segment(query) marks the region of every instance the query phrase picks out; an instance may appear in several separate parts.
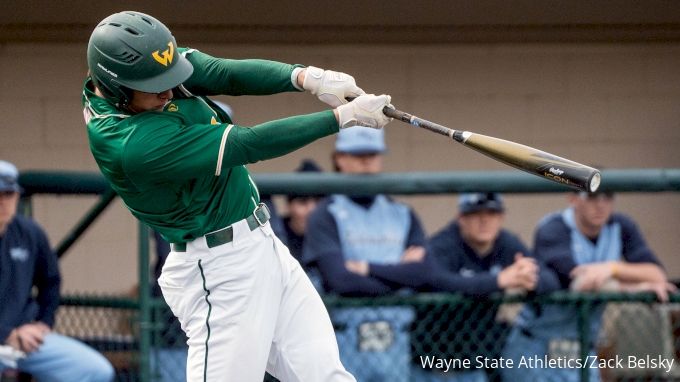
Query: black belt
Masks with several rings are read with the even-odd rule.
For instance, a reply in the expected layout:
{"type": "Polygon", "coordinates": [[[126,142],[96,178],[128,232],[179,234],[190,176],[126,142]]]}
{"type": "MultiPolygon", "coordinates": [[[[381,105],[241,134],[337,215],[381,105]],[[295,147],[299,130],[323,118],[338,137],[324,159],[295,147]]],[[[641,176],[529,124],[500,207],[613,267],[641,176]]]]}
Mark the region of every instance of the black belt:
{"type": "MultiPolygon", "coordinates": [[[[216,232],[209,233],[205,235],[207,246],[210,248],[216,247],[233,241],[233,226],[229,226],[216,232]]],[[[246,221],[251,231],[256,228],[264,226],[270,218],[270,213],[268,207],[263,203],[261,203],[252,214],[245,218],[246,221]]],[[[186,243],[171,243],[171,250],[175,252],[186,252],[186,243]]]]}

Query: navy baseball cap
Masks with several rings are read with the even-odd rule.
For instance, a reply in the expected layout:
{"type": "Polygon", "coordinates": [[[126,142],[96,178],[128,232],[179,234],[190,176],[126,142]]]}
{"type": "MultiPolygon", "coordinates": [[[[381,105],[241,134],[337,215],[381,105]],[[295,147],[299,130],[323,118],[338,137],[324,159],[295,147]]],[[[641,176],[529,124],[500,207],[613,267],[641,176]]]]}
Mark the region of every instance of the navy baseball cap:
{"type": "Polygon", "coordinates": [[[504,212],[504,205],[502,196],[498,193],[468,193],[460,195],[458,202],[459,214],[465,214],[485,210],[490,210],[500,212],[504,212]]]}
{"type": "Polygon", "coordinates": [[[21,192],[21,188],[18,182],[19,173],[17,169],[14,165],[9,162],[0,160],[0,192],[21,192]]]}
{"type": "Polygon", "coordinates": [[[335,146],[336,152],[353,155],[385,153],[386,149],[384,134],[384,129],[376,129],[360,126],[355,126],[341,129],[337,136],[335,146]]]}
{"type": "MultiPolygon", "coordinates": [[[[304,159],[299,166],[295,171],[298,172],[323,172],[323,170],[316,162],[311,159],[304,159]]],[[[294,193],[287,196],[288,201],[295,199],[308,199],[312,198],[317,199],[322,198],[326,195],[322,194],[302,194],[294,193]]]]}

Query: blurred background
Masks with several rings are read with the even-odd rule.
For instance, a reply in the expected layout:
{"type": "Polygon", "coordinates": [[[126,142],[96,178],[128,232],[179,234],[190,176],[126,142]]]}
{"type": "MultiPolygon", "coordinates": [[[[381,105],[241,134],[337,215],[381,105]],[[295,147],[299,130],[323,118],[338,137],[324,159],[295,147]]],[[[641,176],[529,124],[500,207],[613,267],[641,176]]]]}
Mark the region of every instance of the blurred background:
{"type": "MultiPolygon", "coordinates": [[[[366,92],[390,94],[397,108],[456,129],[467,130],[519,142],[580,162],[609,169],[630,168],[676,168],[680,166],[680,7],[676,1],[650,0],[564,0],[454,1],[367,0],[154,2],[144,0],[119,2],[3,0],[0,9],[0,158],[15,163],[20,171],[38,170],[99,171],[89,150],[80,96],[86,73],[86,49],[90,33],[99,21],[116,11],[133,10],[148,13],[163,21],[174,33],[179,46],[189,46],[215,56],[239,59],[260,58],[314,66],[350,73],[366,92]]],[[[63,293],[125,294],[137,284],[137,223],[118,199],[62,259],[63,293]]],[[[386,172],[482,170],[510,170],[505,166],[428,131],[395,121],[386,128],[388,151],[383,164],[386,172]]],[[[616,208],[633,216],[673,279],[680,278],[678,219],[680,215],[680,199],[673,193],[618,194],[616,208]]],[[[232,107],[236,124],[251,126],[274,119],[322,110],[326,107],[311,94],[284,94],[268,97],[217,97],[232,107]]],[[[33,201],[34,217],[44,227],[55,246],[98,198],[79,196],[36,196],[33,201]]],[[[535,225],[541,217],[566,205],[565,195],[559,194],[507,195],[506,226],[531,244],[535,225]]],[[[248,166],[253,173],[292,172],[302,158],[312,158],[330,172],[334,137],[328,137],[285,157],[248,166]]],[[[455,195],[399,197],[417,210],[429,235],[435,232],[456,214],[455,195]]]]}

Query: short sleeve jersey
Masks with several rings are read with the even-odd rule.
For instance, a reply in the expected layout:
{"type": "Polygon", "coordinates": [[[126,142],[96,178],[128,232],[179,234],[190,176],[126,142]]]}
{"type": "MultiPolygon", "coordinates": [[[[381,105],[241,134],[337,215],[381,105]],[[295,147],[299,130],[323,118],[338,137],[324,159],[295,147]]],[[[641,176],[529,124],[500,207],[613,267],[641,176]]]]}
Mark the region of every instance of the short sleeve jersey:
{"type": "Polygon", "coordinates": [[[173,98],[162,111],[148,111],[134,115],[122,110],[95,94],[91,79],[86,80],[83,92],[83,104],[91,150],[103,174],[135,217],[148,224],[170,242],[186,242],[227,226],[248,216],[259,202],[258,190],[245,165],[286,154],[317,139],[337,132],[338,126],[332,110],[270,122],[250,128],[234,126],[228,116],[206,96],[219,94],[238,95],[263,95],[295,90],[291,82],[292,65],[262,60],[236,60],[218,59],[191,49],[179,48],[180,52],[194,65],[194,74],[183,84],[173,90],[173,98]]]}

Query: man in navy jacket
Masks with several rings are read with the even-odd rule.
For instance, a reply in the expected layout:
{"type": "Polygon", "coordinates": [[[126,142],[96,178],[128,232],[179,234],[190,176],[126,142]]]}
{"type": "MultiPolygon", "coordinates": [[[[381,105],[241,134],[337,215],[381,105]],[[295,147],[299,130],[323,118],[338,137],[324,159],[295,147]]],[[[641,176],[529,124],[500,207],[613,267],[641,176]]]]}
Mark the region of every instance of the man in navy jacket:
{"type": "MultiPolygon", "coordinates": [[[[437,264],[431,291],[459,293],[472,296],[485,297],[494,292],[545,292],[559,288],[557,278],[551,271],[541,268],[519,237],[503,228],[505,207],[503,197],[497,193],[472,193],[461,195],[458,202],[458,215],[445,227],[428,240],[429,254],[437,264]]],[[[473,381],[498,380],[500,374],[491,362],[498,359],[509,325],[496,319],[500,301],[483,299],[478,301],[465,300],[464,304],[444,309],[429,305],[420,307],[413,334],[415,338],[413,342],[421,347],[413,349],[417,365],[414,374],[420,375],[422,380],[454,381],[473,381]],[[441,370],[421,364],[420,355],[445,359],[469,360],[469,367],[458,367],[453,370],[441,370]]]]}
{"type": "Polygon", "coordinates": [[[81,381],[86,382],[107,382],[113,379],[113,367],[103,356],[89,347],[73,339],[51,332],[60,299],[60,278],[57,255],[50,249],[47,237],[41,228],[32,220],[16,214],[21,189],[18,183],[18,172],[15,166],[5,161],[0,161],[0,336],[4,357],[0,357],[0,371],[9,368],[15,368],[28,373],[39,380],[81,381]],[[33,297],[33,287],[37,288],[37,295],[33,297]]]}

